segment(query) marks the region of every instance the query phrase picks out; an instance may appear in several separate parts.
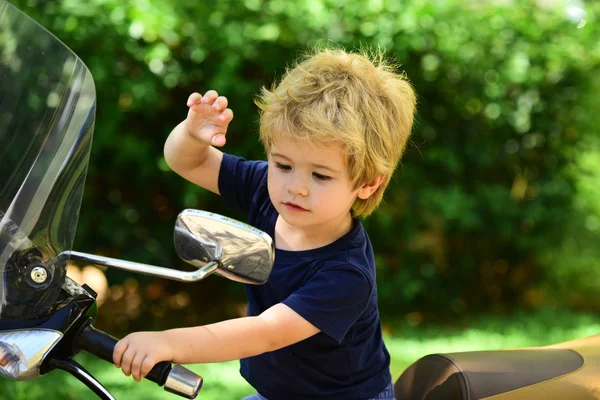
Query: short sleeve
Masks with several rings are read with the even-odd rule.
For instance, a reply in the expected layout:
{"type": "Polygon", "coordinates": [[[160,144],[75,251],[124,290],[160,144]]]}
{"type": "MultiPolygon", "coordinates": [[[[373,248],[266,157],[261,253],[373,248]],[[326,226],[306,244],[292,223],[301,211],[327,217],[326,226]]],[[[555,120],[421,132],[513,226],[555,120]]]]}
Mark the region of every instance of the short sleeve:
{"type": "Polygon", "coordinates": [[[218,183],[219,191],[226,204],[230,207],[242,209],[245,213],[249,212],[253,198],[261,184],[265,184],[267,172],[267,163],[264,161],[246,161],[245,159],[224,153],[219,173],[218,183]]]}
{"type": "Polygon", "coordinates": [[[337,341],[341,343],[348,331],[360,317],[366,309],[373,289],[373,285],[366,275],[357,267],[350,265],[345,265],[326,269],[318,272],[298,290],[282,302],[323,332],[337,341]]]}

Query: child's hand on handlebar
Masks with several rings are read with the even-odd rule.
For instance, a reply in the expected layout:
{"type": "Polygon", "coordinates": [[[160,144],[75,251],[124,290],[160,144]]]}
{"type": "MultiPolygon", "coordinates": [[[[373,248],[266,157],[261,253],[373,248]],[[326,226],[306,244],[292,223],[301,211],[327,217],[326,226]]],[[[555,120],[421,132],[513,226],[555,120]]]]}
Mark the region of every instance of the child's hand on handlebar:
{"type": "Polygon", "coordinates": [[[224,145],[226,141],[225,135],[229,124],[233,117],[233,113],[231,109],[227,108],[228,103],[227,98],[223,96],[219,96],[217,92],[213,90],[209,90],[203,96],[198,93],[194,93],[188,98],[187,105],[189,109],[186,121],[188,131],[191,136],[207,144],[220,147],[224,145]]]}
{"type": "Polygon", "coordinates": [[[137,332],[128,335],[117,343],[113,352],[113,361],[116,366],[122,369],[123,373],[127,376],[132,376],[138,382],[149,373],[152,368],[158,363],[162,361],[172,361],[174,354],[173,348],[163,332],[137,332]]]}

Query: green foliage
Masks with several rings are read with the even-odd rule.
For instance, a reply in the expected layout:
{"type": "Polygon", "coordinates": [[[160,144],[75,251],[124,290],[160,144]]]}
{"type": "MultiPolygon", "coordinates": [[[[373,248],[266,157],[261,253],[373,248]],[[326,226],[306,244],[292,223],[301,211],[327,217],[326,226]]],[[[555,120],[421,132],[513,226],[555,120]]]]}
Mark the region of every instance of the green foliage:
{"type": "MultiPolygon", "coordinates": [[[[236,116],[230,128],[226,151],[252,158],[263,156],[257,137],[257,111],[252,99],[262,85],[270,85],[305,47],[330,42],[350,48],[362,46],[385,48],[411,79],[419,95],[418,118],[409,148],[382,207],[365,222],[378,256],[381,303],[384,311],[398,314],[412,311],[449,318],[480,310],[502,311],[518,304],[535,307],[553,301],[590,308],[595,302],[553,295],[554,291],[577,291],[576,285],[587,285],[587,294],[599,289],[600,282],[584,280],[594,267],[595,254],[580,249],[597,241],[600,206],[588,200],[597,195],[595,180],[581,180],[579,165],[597,166],[597,153],[588,152],[598,134],[599,117],[594,100],[598,100],[600,53],[599,4],[586,2],[586,19],[580,18],[566,2],[511,2],[415,1],[258,0],[206,2],[187,0],[86,0],[18,0],[13,2],[57,35],[85,61],[97,81],[98,111],[93,151],[76,244],[76,249],[165,265],[179,266],[170,244],[172,224],[178,211],[189,206],[241,218],[240,214],[227,210],[217,197],[194,187],[167,170],[161,148],[172,127],[185,117],[188,94],[213,88],[227,96],[236,116]],[[568,247],[569,263],[560,257],[563,246],[568,247]],[[567,276],[568,285],[558,285],[567,276]]],[[[226,289],[223,280],[202,283],[243,299],[241,287],[226,289]]],[[[113,284],[124,280],[125,274],[109,272],[113,284]]],[[[206,297],[194,289],[191,300],[198,303],[206,297]]]]}

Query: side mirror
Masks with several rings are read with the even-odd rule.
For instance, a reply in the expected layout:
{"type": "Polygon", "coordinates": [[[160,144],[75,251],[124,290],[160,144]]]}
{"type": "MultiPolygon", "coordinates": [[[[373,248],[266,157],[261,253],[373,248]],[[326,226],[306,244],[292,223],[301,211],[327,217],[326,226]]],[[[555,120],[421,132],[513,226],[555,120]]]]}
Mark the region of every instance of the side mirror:
{"type": "Polygon", "coordinates": [[[139,263],[74,251],[63,252],[59,256],[76,261],[115,268],[158,277],[186,282],[196,282],[215,272],[229,279],[250,284],[262,284],[266,282],[273,268],[275,251],[273,241],[269,235],[251,226],[227,217],[205,211],[188,209],[181,212],[177,218],[174,233],[175,246],[179,257],[199,269],[190,272],[139,263]]]}
{"type": "Polygon", "coordinates": [[[272,270],[274,259],[274,246],[272,238],[264,232],[244,223],[214,213],[198,210],[187,209],[180,213],[176,222],[174,236],[176,251],[181,259],[197,267],[203,268],[209,263],[214,262],[218,264],[214,272],[229,279],[251,284],[262,284],[266,282],[272,270]]]}

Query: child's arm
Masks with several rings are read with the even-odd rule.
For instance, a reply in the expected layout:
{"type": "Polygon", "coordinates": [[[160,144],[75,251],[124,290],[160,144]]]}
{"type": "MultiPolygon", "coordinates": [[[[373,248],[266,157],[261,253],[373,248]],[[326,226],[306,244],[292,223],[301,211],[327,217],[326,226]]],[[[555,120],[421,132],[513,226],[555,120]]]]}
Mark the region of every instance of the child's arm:
{"type": "Polygon", "coordinates": [[[219,194],[218,185],[218,178],[221,161],[223,156],[221,152],[212,146],[223,146],[226,141],[225,137],[228,125],[233,117],[232,111],[227,108],[227,100],[224,96],[219,97],[216,91],[210,90],[203,96],[194,92],[189,98],[187,102],[189,109],[187,118],[174,128],[165,142],[164,151],[165,160],[172,170],[188,180],[215,193],[219,194]]]}
{"type": "Polygon", "coordinates": [[[147,374],[154,365],[161,361],[169,361],[181,364],[220,362],[244,358],[283,348],[312,336],[319,332],[317,328],[287,306],[281,303],[273,306],[258,316],[233,319],[209,325],[187,328],[174,329],[160,332],[139,332],[128,335],[116,345],[113,355],[113,360],[116,366],[121,368],[127,376],[132,375],[137,382],[147,374]]]}

